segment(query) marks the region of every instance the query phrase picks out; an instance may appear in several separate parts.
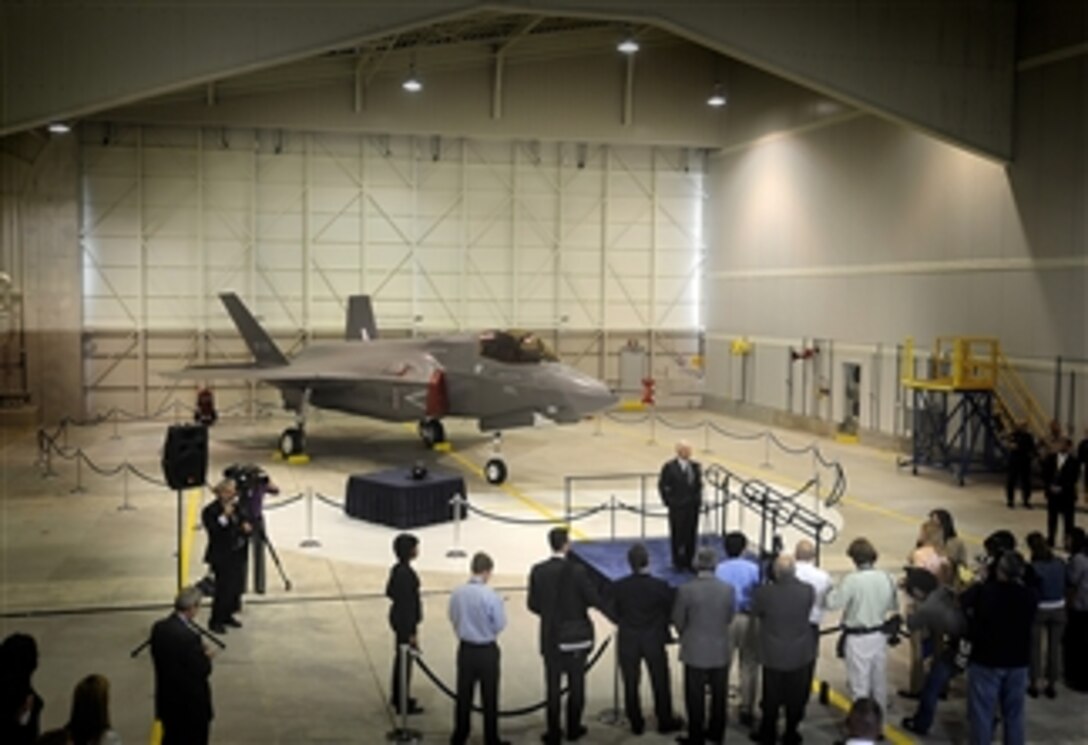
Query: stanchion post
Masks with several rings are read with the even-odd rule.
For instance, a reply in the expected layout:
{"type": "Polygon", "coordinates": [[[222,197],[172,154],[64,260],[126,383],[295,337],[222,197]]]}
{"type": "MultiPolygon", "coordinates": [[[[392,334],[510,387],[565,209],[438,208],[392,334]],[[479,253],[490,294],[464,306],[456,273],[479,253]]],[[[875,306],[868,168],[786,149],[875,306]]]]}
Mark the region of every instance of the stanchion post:
{"type": "Polygon", "coordinates": [[[614,493],[610,495],[609,505],[610,511],[610,540],[614,542],[616,539],[616,497],[614,493]]]}
{"type": "Polygon", "coordinates": [[[117,509],[120,511],[129,511],[134,510],[137,508],[129,503],[129,473],[130,467],[128,463],[125,463],[122,471],[123,493],[123,502],[117,509]]]}
{"type": "Polygon", "coordinates": [[[618,631],[613,632],[612,644],[613,654],[613,701],[611,707],[603,710],[598,714],[598,721],[604,724],[615,726],[621,725],[624,720],[624,713],[619,704],[620,686],[620,674],[618,658],[618,631]]]}
{"type": "Polygon", "coordinates": [[[461,548],[460,539],[460,531],[462,515],[462,511],[467,501],[459,493],[455,493],[450,502],[453,507],[454,517],[453,534],[454,532],[453,545],[446,553],[446,558],[464,558],[468,554],[461,548]]]}
{"type": "Polygon", "coordinates": [[[307,527],[307,531],[306,538],[300,542],[300,547],[307,548],[316,548],[321,546],[321,542],[313,536],[313,510],[314,494],[312,486],[308,486],[306,493],[307,527]]]}
{"type": "Polygon", "coordinates": [[[83,456],[82,451],[77,451],[75,459],[76,461],[76,485],[69,492],[73,494],[83,493],[85,490],[82,484],[82,464],[83,456]]]}
{"type": "Polygon", "coordinates": [[[54,478],[58,475],[52,468],[52,457],[53,443],[46,434],[45,440],[44,459],[45,468],[42,477],[44,478],[54,478]]]}
{"type": "Polygon", "coordinates": [[[69,446],[68,437],[68,423],[67,418],[61,422],[62,448],[65,450],[67,450],[69,446]]]}
{"type": "Polygon", "coordinates": [[[711,452],[710,445],[710,421],[705,419],[703,423],[704,427],[704,447],[703,452],[708,454],[711,452]]]}
{"type": "Polygon", "coordinates": [[[399,692],[398,699],[400,726],[387,734],[386,740],[399,743],[408,742],[418,742],[421,738],[421,733],[408,728],[407,721],[409,704],[407,679],[408,669],[408,660],[411,653],[409,644],[399,644],[398,649],[398,658],[399,692]]]}
{"type": "Polygon", "coordinates": [[[184,578],[184,573],[182,564],[183,520],[183,491],[179,488],[176,492],[177,496],[176,537],[177,575],[176,574],[177,586],[178,593],[183,586],[184,578]]]}
{"type": "Polygon", "coordinates": [[[771,436],[769,431],[764,431],[764,459],[760,466],[763,468],[769,469],[773,467],[770,459],[770,438],[771,436]]]}
{"type": "Polygon", "coordinates": [[[117,440],[121,439],[118,429],[118,411],[115,409],[111,409],[111,417],[112,431],[110,439],[113,440],[117,440]]]}
{"type": "Polygon", "coordinates": [[[647,498],[646,480],[647,476],[644,474],[640,476],[640,537],[644,540],[646,536],[646,520],[647,498]]]}

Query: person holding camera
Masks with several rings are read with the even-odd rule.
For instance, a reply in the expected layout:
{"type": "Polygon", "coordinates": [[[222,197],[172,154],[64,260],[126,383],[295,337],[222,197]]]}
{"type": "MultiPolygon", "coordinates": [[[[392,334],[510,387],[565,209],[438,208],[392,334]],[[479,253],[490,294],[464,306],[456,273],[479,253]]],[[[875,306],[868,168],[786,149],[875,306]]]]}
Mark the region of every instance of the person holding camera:
{"type": "Polygon", "coordinates": [[[226,626],[241,628],[242,624],[233,616],[241,608],[241,597],[244,586],[248,539],[253,527],[241,514],[238,508],[238,497],[235,480],[225,478],[212,489],[217,499],[209,504],[202,510],[202,523],[207,535],[207,545],[204,558],[215,576],[215,587],[209,629],[218,634],[226,633],[226,626]]]}

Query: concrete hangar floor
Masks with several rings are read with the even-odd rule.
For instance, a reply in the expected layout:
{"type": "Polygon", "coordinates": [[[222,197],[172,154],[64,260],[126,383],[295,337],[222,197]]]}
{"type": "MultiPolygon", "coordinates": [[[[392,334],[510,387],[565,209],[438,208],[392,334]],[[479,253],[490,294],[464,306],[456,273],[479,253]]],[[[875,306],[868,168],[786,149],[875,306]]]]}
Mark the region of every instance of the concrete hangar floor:
{"type": "MultiPolygon", "coordinates": [[[[246,595],[242,630],[231,630],[214,662],[212,682],[216,713],[211,739],[219,743],[379,743],[396,724],[387,705],[393,647],[383,592],[396,530],[351,519],[340,508],[348,475],[424,461],[429,467],[462,471],[472,504],[500,516],[542,523],[507,523],[472,515],[463,524],[460,543],[466,551],[487,550],[497,563],[493,584],[506,599],[510,624],[502,637],[501,708],[516,708],[543,700],[543,671],[536,644],[537,621],[524,607],[528,567],[548,554],[545,521],[563,516],[565,475],[656,472],[678,438],[691,440],[699,460],[793,491],[820,470],[811,453],[791,455],[774,446],[756,425],[697,411],[675,411],[654,425],[635,413],[567,427],[510,431],[502,447],[512,474],[506,486],[490,487],[478,473],[491,451],[491,440],[468,423],[447,421],[452,452],[424,452],[412,427],[325,415],[308,432],[311,463],[294,467],[271,459],[281,420],[225,416],[211,431],[210,482],[231,462],[254,462],[265,468],[283,492],[273,505],[312,491],[312,529],[306,497],[266,513],[269,532],[293,588],[288,591],[270,562],[266,595],[246,595]],[[312,533],[321,547],[299,546],[312,533]]],[[[84,452],[89,462],[52,456],[47,476],[35,430],[0,429],[0,632],[24,631],[35,635],[42,653],[34,684],[45,700],[43,728],[64,724],[74,683],[92,671],[111,679],[113,724],[127,743],[144,742],[151,731],[153,679],[149,657],[129,658],[154,621],[166,613],[175,588],[178,502],[175,493],[132,474],[99,475],[125,462],[156,479],[167,419],[151,422],[107,422],[55,432],[57,445],[84,452]]],[[[819,440],[821,455],[842,465],[849,481],[842,501],[819,512],[839,530],[836,540],[824,549],[822,565],[834,574],[849,570],[845,546],[860,534],[870,538],[882,554],[879,565],[894,571],[913,545],[919,524],[929,510],[940,505],[951,510],[974,555],[989,531],[1008,526],[1021,537],[1044,526],[1044,510],[1008,512],[997,481],[981,479],[960,489],[947,474],[910,475],[889,452],[819,440]]],[[[452,686],[456,642],[445,615],[449,590],[467,578],[467,559],[445,556],[455,541],[452,522],[418,529],[425,618],[419,638],[426,663],[452,686]]],[[[588,677],[586,717],[590,743],[672,742],[649,728],[641,738],[597,716],[613,708],[613,653],[607,649],[588,677]]],[[[811,701],[802,730],[807,743],[830,743],[840,738],[845,671],[826,635],[817,672],[834,690],[831,707],[811,701]]],[[[1056,700],[1028,700],[1028,741],[1084,742],[1085,718],[1070,706],[1075,694],[1062,687],[1056,700]]],[[[416,670],[411,690],[426,712],[409,720],[428,742],[446,741],[452,728],[452,702],[416,670]]],[[[637,516],[605,510],[575,524],[574,539],[595,541],[641,533],[637,516]]],[[[575,484],[573,511],[616,500],[638,504],[637,479],[575,484]]],[[[967,732],[962,678],[957,680],[928,740],[964,743],[967,732]]],[[[893,695],[907,681],[907,647],[906,643],[890,651],[890,724],[911,713],[913,703],[893,695]]],[[[502,735],[515,743],[539,743],[543,713],[500,720],[502,735]]],[[[198,528],[187,532],[189,580],[201,577],[204,540],[198,528]]],[[[726,522],[756,537],[757,521],[731,507],[726,522]]],[[[682,712],[682,672],[670,651],[674,706],[682,712]]],[[[728,740],[747,741],[736,720],[735,689],[730,700],[728,740]]],[[[773,431],[791,449],[812,443],[806,434],[773,431]]],[[[666,535],[664,520],[647,520],[647,536],[666,535]]],[[[612,627],[597,615],[598,640],[608,637],[612,627]]],[[[895,728],[887,733],[893,743],[912,741],[895,728]]],[[[643,682],[644,711],[652,713],[648,682],[643,682]]],[[[482,742],[482,723],[476,717],[472,742],[482,742]]],[[[784,543],[790,548],[798,534],[787,528],[784,543]]],[[[649,504],[658,507],[651,479],[649,504]]]]}

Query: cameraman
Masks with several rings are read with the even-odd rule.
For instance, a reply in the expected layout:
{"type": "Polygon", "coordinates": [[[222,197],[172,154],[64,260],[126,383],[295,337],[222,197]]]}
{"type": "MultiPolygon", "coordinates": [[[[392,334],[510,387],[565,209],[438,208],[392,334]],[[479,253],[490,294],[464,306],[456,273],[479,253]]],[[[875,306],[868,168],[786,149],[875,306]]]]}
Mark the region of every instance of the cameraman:
{"type": "MultiPolygon", "coordinates": [[[[255,591],[261,594],[265,593],[265,561],[264,550],[269,541],[264,527],[263,512],[263,504],[265,496],[279,494],[279,489],[260,466],[253,464],[239,465],[235,464],[224,470],[224,477],[234,480],[238,496],[238,512],[241,520],[251,525],[250,542],[252,546],[253,574],[253,586],[255,591]]],[[[242,575],[244,588],[244,579],[248,571],[246,560],[243,555],[242,575]]]]}
{"type": "Polygon", "coordinates": [[[221,634],[226,633],[226,626],[241,628],[242,624],[232,616],[239,610],[244,583],[247,543],[253,525],[239,513],[236,483],[231,479],[224,479],[212,489],[217,498],[202,510],[202,521],[208,540],[204,561],[209,564],[215,577],[215,589],[209,626],[210,631],[221,634]]]}

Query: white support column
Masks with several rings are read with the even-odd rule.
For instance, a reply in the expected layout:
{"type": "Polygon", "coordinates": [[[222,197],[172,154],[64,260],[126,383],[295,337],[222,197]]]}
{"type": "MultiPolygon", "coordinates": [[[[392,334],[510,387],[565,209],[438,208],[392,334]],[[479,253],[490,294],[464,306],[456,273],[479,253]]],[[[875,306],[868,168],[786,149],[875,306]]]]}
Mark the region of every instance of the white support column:
{"type": "MultiPolygon", "coordinates": [[[[248,244],[246,257],[247,263],[247,289],[250,306],[255,314],[259,315],[259,300],[257,294],[258,256],[258,202],[260,171],[259,154],[257,146],[252,148],[250,194],[248,234],[248,244]]],[[[250,385],[250,390],[254,391],[254,386],[250,385]]]]}
{"type": "Polygon", "coordinates": [[[562,247],[564,239],[564,205],[563,200],[564,188],[563,156],[565,144],[561,142],[556,144],[556,190],[555,243],[553,247],[553,322],[555,326],[555,352],[559,354],[560,340],[560,335],[563,323],[562,318],[562,304],[561,300],[563,267],[562,256],[562,247]]]}
{"type": "Polygon", "coordinates": [[[312,170],[311,166],[313,143],[313,133],[307,133],[304,137],[303,160],[303,182],[301,226],[302,234],[302,282],[301,315],[302,329],[305,337],[308,341],[312,335],[311,312],[312,275],[311,214],[311,200],[312,170]]]}
{"type": "Polygon", "coordinates": [[[459,297],[458,326],[459,330],[463,330],[467,327],[469,290],[468,285],[468,248],[471,237],[471,228],[470,224],[471,214],[469,201],[468,150],[467,138],[462,137],[460,159],[461,167],[460,182],[461,196],[458,256],[459,266],[459,297]]]}
{"type": "Polygon", "coordinates": [[[518,217],[520,206],[519,180],[518,175],[519,159],[518,155],[520,146],[516,140],[511,142],[511,234],[510,238],[511,252],[510,286],[511,298],[511,326],[520,328],[520,307],[517,284],[520,272],[519,239],[519,222],[518,217]]]}
{"type": "Polygon", "coordinates": [[[418,287],[419,277],[417,248],[419,231],[418,227],[419,213],[419,160],[417,150],[417,141],[415,135],[410,135],[408,139],[409,145],[408,149],[411,185],[411,204],[409,244],[411,275],[411,321],[412,337],[416,336],[417,332],[419,312],[419,298],[418,287]]]}
{"type": "Polygon", "coordinates": [[[363,292],[368,292],[367,277],[367,262],[369,233],[366,220],[368,195],[367,191],[368,165],[367,151],[368,147],[368,137],[364,134],[359,136],[358,219],[359,263],[358,291],[363,292]]]}
{"type": "Polygon", "coordinates": [[[646,318],[650,319],[649,338],[648,363],[648,376],[653,378],[655,367],[655,357],[657,338],[657,332],[660,321],[657,311],[659,250],[658,237],[658,217],[659,203],[658,194],[657,147],[651,147],[651,194],[650,235],[651,245],[650,256],[649,311],[646,318]]]}
{"type": "Polygon", "coordinates": [[[138,307],[137,330],[138,380],[138,406],[143,414],[149,413],[148,404],[148,355],[147,344],[148,308],[148,279],[143,184],[144,155],[143,148],[143,126],[137,126],[136,131],[136,227],[138,246],[138,307]]]}
{"type": "Polygon", "coordinates": [[[599,274],[599,316],[598,320],[600,349],[598,379],[606,380],[607,366],[607,345],[608,341],[607,326],[607,273],[609,240],[611,156],[609,145],[602,145],[602,163],[601,226],[601,242],[599,274]]]}
{"type": "Polygon", "coordinates": [[[197,358],[199,363],[205,363],[207,359],[207,301],[208,291],[206,250],[204,228],[204,159],[203,128],[198,127],[196,131],[196,210],[197,296],[196,300],[197,320],[197,358]]]}

